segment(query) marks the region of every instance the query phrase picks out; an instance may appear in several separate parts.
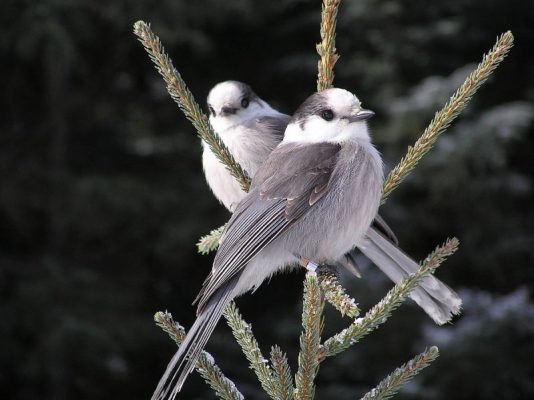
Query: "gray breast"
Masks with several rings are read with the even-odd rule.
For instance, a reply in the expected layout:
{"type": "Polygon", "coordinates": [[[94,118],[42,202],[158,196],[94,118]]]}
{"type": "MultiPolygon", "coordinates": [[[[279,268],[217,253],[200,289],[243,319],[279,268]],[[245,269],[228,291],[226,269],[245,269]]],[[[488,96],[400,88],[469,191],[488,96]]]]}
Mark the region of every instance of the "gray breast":
{"type": "Polygon", "coordinates": [[[302,248],[302,255],[320,262],[336,260],[354,247],[364,235],[374,218],[377,212],[380,200],[383,176],[378,154],[372,145],[363,146],[357,143],[343,144],[333,175],[329,192],[298,222],[287,232],[284,241],[288,249],[302,248]]]}

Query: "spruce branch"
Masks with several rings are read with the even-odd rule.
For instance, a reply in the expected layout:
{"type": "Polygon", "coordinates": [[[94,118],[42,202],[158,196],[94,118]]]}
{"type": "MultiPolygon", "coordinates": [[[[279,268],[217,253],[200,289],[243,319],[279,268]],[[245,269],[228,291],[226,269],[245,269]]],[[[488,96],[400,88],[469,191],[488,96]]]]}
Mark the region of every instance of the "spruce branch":
{"type": "Polygon", "coordinates": [[[267,359],[264,358],[260,349],[257,341],[253,334],[251,327],[242,317],[234,302],[231,302],[224,311],[224,315],[229,325],[236,340],[241,347],[243,352],[250,364],[250,368],[256,373],[262,387],[272,399],[277,399],[277,390],[280,383],[277,383],[272,370],[267,359]]]}
{"type": "MultiPolygon", "coordinates": [[[[226,377],[215,363],[213,357],[204,350],[198,360],[195,367],[197,371],[213,390],[220,399],[227,400],[243,400],[244,398],[231,380],[226,377]]],[[[180,346],[185,337],[186,333],[184,328],[173,320],[172,315],[167,312],[157,312],[154,316],[155,323],[160,327],[180,346]]]]}
{"type": "Polygon", "coordinates": [[[197,251],[202,254],[205,255],[217,249],[221,237],[224,231],[226,224],[220,227],[213,230],[207,235],[200,238],[197,244],[197,251]]]}
{"type": "Polygon", "coordinates": [[[392,312],[397,309],[414,288],[427,276],[435,271],[447,257],[451,255],[457,250],[459,243],[458,239],[453,238],[447,240],[442,246],[438,246],[421,264],[419,270],[394,286],[381,301],[369,310],[364,317],[358,318],[347,328],[335,335],[325,341],[318,356],[321,361],[325,358],[338,354],[357,342],[369,333],[385,322],[390,317],[392,312]]]}
{"type": "Polygon", "coordinates": [[[314,398],[315,390],[314,382],[319,368],[319,361],[317,357],[320,347],[321,335],[323,327],[323,318],[324,300],[321,292],[316,273],[309,271],[306,275],[304,287],[304,296],[302,318],[302,322],[303,330],[300,337],[300,350],[298,358],[298,370],[295,378],[296,384],[296,389],[294,393],[295,400],[309,400],[314,398]]]}
{"type": "Polygon", "coordinates": [[[453,121],[465,108],[473,96],[481,86],[507,55],[513,45],[514,39],[513,35],[509,30],[507,32],[498,37],[494,46],[488,53],[483,56],[482,60],[475,70],[470,74],[441,110],[437,112],[432,120],[421,136],[413,146],[409,146],[406,154],[399,163],[389,174],[385,181],[383,188],[382,203],[389,195],[406,177],[415,167],[420,160],[433,146],[439,135],[445,131],[453,121]]]}
{"type": "Polygon", "coordinates": [[[134,25],[134,33],[142,44],[155,65],[156,70],[160,73],[167,85],[167,90],[175,102],[195,128],[199,137],[207,144],[217,157],[226,167],[232,175],[240,184],[244,191],[248,191],[250,180],[246,173],[236,161],[228,149],[217,134],[213,130],[206,115],[201,110],[193,95],[188,88],[185,82],[167,54],[158,36],[151,30],[150,25],[142,21],[137,21],[134,25]]]}
{"type": "Polygon", "coordinates": [[[293,381],[290,367],[286,356],[278,346],[273,346],[271,350],[271,361],[273,368],[277,386],[277,399],[282,400],[292,400],[294,392],[293,381]]]}
{"type": "Polygon", "coordinates": [[[342,316],[348,315],[348,317],[355,318],[360,312],[355,300],[349,296],[339,282],[337,276],[332,270],[322,269],[319,272],[319,278],[320,286],[324,293],[325,299],[329,303],[340,312],[342,316]]]}
{"type": "Polygon", "coordinates": [[[335,44],[337,19],[338,8],[341,0],[323,0],[321,18],[320,32],[321,42],[316,45],[317,52],[320,57],[318,64],[318,69],[317,90],[318,92],[332,87],[334,78],[333,68],[340,56],[336,52],[335,44]]]}
{"type": "Polygon", "coordinates": [[[402,385],[403,385],[416,375],[422,370],[428,366],[440,355],[437,347],[434,346],[418,355],[408,362],[404,364],[380,382],[378,386],[367,393],[360,400],[385,400],[390,398],[395,395],[402,385]]]}
{"type": "Polygon", "coordinates": [[[208,234],[200,238],[197,244],[197,251],[204,255],[216,250],[218,248],[220,239],[224,231],[225,225],[221,226],[221,227],[214,229],[208,234]]]}

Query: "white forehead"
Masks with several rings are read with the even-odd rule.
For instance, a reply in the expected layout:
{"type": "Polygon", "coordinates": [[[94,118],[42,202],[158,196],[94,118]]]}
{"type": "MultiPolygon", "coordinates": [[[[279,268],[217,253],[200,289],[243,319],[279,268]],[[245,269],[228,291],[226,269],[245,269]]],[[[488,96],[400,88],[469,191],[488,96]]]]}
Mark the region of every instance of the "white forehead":
{"type": "Polygon", "coordinates": [[[339,112],[342,111],[349,111],[361,108],[361,103],[355,95],[345,89],[333,88],[331,89],[327,89],[322,92],[329,106],[334,110],[339,112]]]}
{"type": "Polygon", "coordinates": [[[210,105],[214,106],[229,103],[233,103],[236,101],[241,100],[241,96],[243,95],[242,88],[234,82],[230,81],[226,81],[218,84],[213,87],[209,93],[207,100],[210,105]]]}

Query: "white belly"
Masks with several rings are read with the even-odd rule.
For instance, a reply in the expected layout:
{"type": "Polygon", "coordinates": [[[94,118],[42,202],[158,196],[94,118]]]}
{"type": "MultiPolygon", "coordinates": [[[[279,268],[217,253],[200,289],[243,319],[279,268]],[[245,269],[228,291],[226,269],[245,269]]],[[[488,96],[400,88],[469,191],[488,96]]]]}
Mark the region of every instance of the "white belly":
{"type": "MultiPolygon", "coordinates": [[[[219,132],[219,136],[230,151],[235,159],[248,174],[251,179],[258,169],[270,153],[278,143],[277,137],[267,132],[262,132],[242,126],[238,126],[219,132]]],[[[208,184],[216,197],[226,208],[233,212],[241,200],[245,197],[246,193],[242,190],[240,185],[227,169],[224,164],[219,161],[215,155],[203,141],[203,166],[208,184]]]]}
{"type": "Polygon", "coordinates": [[[228,209],[233,212],[235,208],[244,197],[246,194],[241,188],[238,182],[222,164],[213,153],[208,146],[204,145],[204,150],[202,159],[204,171],[209,186],[217,199],[228,209]]]}

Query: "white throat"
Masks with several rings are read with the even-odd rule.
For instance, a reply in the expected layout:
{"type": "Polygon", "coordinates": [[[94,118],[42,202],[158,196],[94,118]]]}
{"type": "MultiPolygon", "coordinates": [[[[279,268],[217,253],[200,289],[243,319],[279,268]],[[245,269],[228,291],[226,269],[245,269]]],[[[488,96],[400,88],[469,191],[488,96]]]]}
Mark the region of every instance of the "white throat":
{"type": "Polygon", "coordinates": [[[370,142],[370,135],[366,121],[349,123],[346,119],[333,122],[325,121],[319,117],[313,116],[302,122],[294,122],[287,126],[284,136],[283,142],[292,143],[318,143],[322,142],[339,143],[354,141],[363,141],[370,142]]]}

